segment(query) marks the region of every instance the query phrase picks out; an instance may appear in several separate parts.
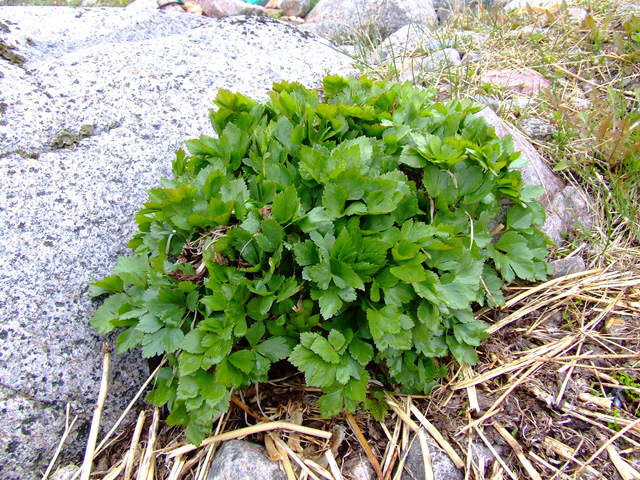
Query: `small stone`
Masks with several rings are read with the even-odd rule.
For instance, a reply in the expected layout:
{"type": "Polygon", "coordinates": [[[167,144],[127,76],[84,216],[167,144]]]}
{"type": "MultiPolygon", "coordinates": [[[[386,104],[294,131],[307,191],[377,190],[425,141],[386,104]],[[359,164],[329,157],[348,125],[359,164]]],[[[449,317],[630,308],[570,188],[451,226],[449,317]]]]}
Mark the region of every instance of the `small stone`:
{"type": "Polygon", "coordinates": [[[266,5],[266,9],[277,9],[281,11],[283,16],[290,17],[303,17],[310,11],[310,0],[270,0],[266,5]]]}
{"type": "Polygon", "coordinates": [[[479,48],[483,46],[486,41],[490,38],[489,34],[484,34],[468,30],[465,30],[460,32],[456,32],[456,38],[460,41],[464,41],[471,42],[475,47],[479,48]]]}
{"type": "Polygon", "coordinates": [[[413,57],[408,57],[403,60],[402,67],[402,71],[399,76],[399,81],[414,81],[421,77],[423,73],[429,71],[440,70],[450,66],[460,64],[461,60],[459,53],[455,49],[447,48],[446,49],[434,51],[427,58],[413,57]]]}
{"type": "Polygon", "coordinates": [[[72,465],[68,465],[59,469],[51,475],[50,480],[71,480],[75,476],[79,469],[79,467],[72,465]]]}
{"type": "Polygon", "coordinates": [[[514,10],[525,9],[529,6],[533,8],[546,8],[558,5],[561,5],[563,0],[513,0],[504,7],[505,11],[510,11],[514,10]]]}
{"type": "MultiPolygon", "coordinates": [[[[458,470],[453,462],[445,452],[440,448],[429,434],[423,429],[426,437],[431,459],[433,470],[434,480],[463,480],[464,476],[460,470],[458,470]]],[[[407,456],[404,467],[404,472],[402,473],[401,480],[425,480],[424,460],[422,450],[419,439],[415,438],[407,456]]]]}
{"type": "Polygon", "coordinates": [[[576,273],[582,272],[586,270],[586,265],[583,258],[576,256],[566,258],[557,260],[551,262],[551,266],[553,267],[553,273],[550,278],[556,278],[576,273]]]}
{"type": "MultiPolygon", "coordinates": [[[[484,475],[479,476],[479,478],[486,478],[490,476],[488,470],[491,465],[496,459],[493,453],[484,443],[473,441],[471,445],[471,453],[473,462],[484,475]]],[[[503,447],[499,445],[493,444],[492,446],[499,455],[502,455],[503,447]]]]}
{"type": "Polygon", "coordinates": [[[557,128],[541,119],[535,117],[531,117],[522,120],[519,125],[520,130],[532,140],[543,141],[548,141],[558,132],[557,128]]]}
{"type": "Polygon", "coordinates": [[[568,19],[573,22],[580,24],[586,19],[589,13],[586,9],[573,7],[574,8],[569,8],[568,13],[568,19]]]}
{"type": "Polygon", "coordinates": [[[372,480],[376,477],[375,472],[369,460],[365,456],[359,455],[354,458],[348,459],[344,464],[344,468],[343,472],[345,477],[360,480],[372,480]]]}
{"type": "Polygon", "coordinates": [[[457,50],[450,48],[445,48],[445,49],[432,52],[425,60],[423,64],[423,68],[430,71],[445,68],[453,65],[457,65],[461,63],[461,57],[457,50]]]}
{"type": "Polygon", "coordinates": [[[631,14],[640,13],[640,5],[639,5],[635,3],[625,3],[618,5],[616,8],[616,13],[621,14],[631,14]]]}
{"type": "Polygon", "coordinates": [[[247,480],[287,480],[287,475],[280,468],[278,463],[273,461],[268,458],[265,447],[245,441],[237,440],[232,440],[224,443],[215,455],[206,480],[234,480],[238,479],[247,480]]]}
{"type": "Polygon", "coordinates": [[[469,63],[478,62],[482,60],[483,58],[483,54],[481,51],[477,50],[473,50],[465,54],[463,58],[462,57],[462,62],[466,63],[469,62],[469,63]]]}
{"type": "Polygon", "coordinates": [[[502,102],[499,100],[492,97],[487,96],[483,95],[474,95],[473,100],[482,105],[490,107],[493,111],[497,112],[502,106],[502,102]]]}
{"type": "Polygon", "coordinates": [[[578,110],[583,110],[591,106],[592,102],[590,100],[578,97],[575,97],[569,100],[572,106],[578,110]]]}

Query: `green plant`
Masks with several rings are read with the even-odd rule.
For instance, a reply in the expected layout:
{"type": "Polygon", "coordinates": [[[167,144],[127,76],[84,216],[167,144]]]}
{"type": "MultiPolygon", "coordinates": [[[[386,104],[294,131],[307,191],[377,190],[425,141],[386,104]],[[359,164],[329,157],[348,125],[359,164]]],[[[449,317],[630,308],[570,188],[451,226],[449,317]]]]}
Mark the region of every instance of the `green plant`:
{"type": "Polygon", "coordinates": [[[324,80],[325,99],[297,84],[275,83],[266,104],[220,89],[210,119],[218,138],[204,137],[186,142],[189,156],[180,150],[173,164],[174,179],[149,192],[149,200],[135,217],[140,229],[129,244],[136,254],[119,258],[112,275],[92,284],[90,295],[110,294],[90,322],[101,334],[122,327],[117,343],[121,352],[141,345],[143,357],[167,354],[169,366],[161,369],[147,401],[170,408],[169,424],[185,425],[188,438],[197,444],[210,429],[213,416],[227,409],[231,390],[266,381],[271,363],[287,359],[305,374],[306,384],[323,389],[319,405],[324,416],[333,416],[362,402],[378,416],[384,415],[382,392],[367,392],[370,363],[383,364],[387,382],[407,392],[428,392],[445,368],[437,359],[452,354],[458,361],[473,364],[477,360],[475,348],[486,335],[484,324],[473,317],[472,304],[503,304],[501,285],[518,277],[529,280],[545,279],[548,238],[535,227],[544,221],[539,188],[525,185],[517,168],[524,166],[509,137],[499,139],[484,120],[470,115],[479,109],[470,102],[432,103],[434,92],[415,90],[411,85],[329,77],[324,80]],[[490,222],[504,212],[505,233],[492,239],[490,222]]]}
{"type": "Polygon", "coordinates": [[[636,43],[640,43],[640,16],[633,15],[623,23],[623,27],[624,31],[628,34],[631,40],[636,43]]]}

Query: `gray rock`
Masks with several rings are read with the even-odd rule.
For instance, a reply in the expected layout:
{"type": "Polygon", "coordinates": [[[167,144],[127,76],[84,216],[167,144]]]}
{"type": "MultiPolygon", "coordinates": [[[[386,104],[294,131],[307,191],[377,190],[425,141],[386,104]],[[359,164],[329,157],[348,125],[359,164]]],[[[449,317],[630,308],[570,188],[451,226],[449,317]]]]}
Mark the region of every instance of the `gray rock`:
{"type": "MultiPolygon", "coordinates": [[[[493,453],[482,441],[478,440],[479,441],[472,441],[471,446],[472,463],[478,470],[480,474],[476,476],[480,478],[485,478],[489,477],[489,468],[496,459],[495,455],[493,453]]],[[[498,454],[502,456],[505,449],[500,445],[493,444],[492,447],[498,454]]]]}
{"type": "Polygon", "coordinates": [[[452,20],[457,16],[458,16],[464,11],[470,9],[477,9],[482,3],[488,8],[493,2],[493,0],[434,0],[434,6],[439,23],[445,23],[452,20]]]}
{"type": "Polygon", "coordinates": [[[589,13],[586,9],[582,8],[573,7],[568,9],[567,14],[569,20],[575,23],[580,24],[586,19],[589,13]]]}
{"type": "Polygon", "coordinates": [[[627,15],[628,14],[632,15],[640,12],[640,5],[633,3],[620,3],[614,7],[617,14],[627,15]]]}
{"type": "Polygon", "coordinates": [[[71,480],[75,476],[79,469],[79,467],[72,465],[68,465],[59,469],[52,474],[50,478],[52,480],[71,480]]]}
{"type": "Polygon", "coordinates": [[[370,461],[364,455],[358,455],[354,458],[350,458],[345,461],[343,468],[343,477],[361,480],[372,480],[376,478],[376,475],[370,461]]]}
{"type": "Polygon", "coordinates": [[[572,274],[586,271],[586,265],[583,259],[577,256],[572,256],[574,257],[570,257],[557,260],[551,262],[551,266],[553,267],[554,271],[550,278],[556,278],[572,274]]]}
{"type": "Polygon", "coordinates": [[[302,17],[306,16],[310,9],[311,4],[310,0],[283,0],[281,8],[283,15],[287,16],[302,17]]]}
{"type": "Polygon", "coordinates": [[[549,7],[562,4],[562,0],[512,0],[503,7],[507,11],[511,11],[516,10],[525,9],[529,6],[535,8],[542,8],[549,7]]]}
{"type": "Polygon", "coordinates": [[[310,0],[272,0],[267,3],[267,8],[273,8],[281,10],[283,16],[303,17],[309,12],[310,8],[310,0]]]}
{"type": "MultiPolygon", "coordinates": [[[[463,480],[464,476],[462,472],[458,470],[453,462],[444,451],[440,448],[429,434],[423,429],[426,436],[433,469],[434,480],[463,480]]],[[[407,455],[401,480],[425,480],[424,459],[419,439],[416,437],[407,455]]]]}
{"type": "Polygon", "coordinates": [[[440,71],[451,66],[459,64],[461,60],[458,52],[454,49],[446,48],[447,49],[434,51],[427,57],[408,57],[403,59],[402,64],[402,69],[399,73],[398,80],[402,82],[407,80],[412,82],[418,80],[425,72],[440,71]]]}
{"type": "Polygon", "coordinates": [[[490,108],[497,113],[502,106],[502,102],[495,98],[489,96],[483,95],[475,95],[473,98],[474,101],[482,105],[486,106],[490,108]]]}
{"type": "Polygon", "coordinates": [[[584,192],[566,184],[553,173],[533,146],[524,136],[508,126],[489,108],[485,108],[475,115],[482,117],[495,128],[496,133],[500,138],[510,133],[513,137],[515,150],[520,151],[522,156],[529,160],[529,164],[522,169],[522,177],[526,183],[536,185],[544,189],[546,193],[539,199],[546,211],[546,222],[541,230],[556,244],[561,244],[563,240],[562,234],[569,230],[582,227],[589,228],[593,225],[593,218],[591,202],[584,192]]]}
{"type": "Polygon", "coordinates": [[[348,38],[362,38],[367,35],[374,40],[378,38],[382,40],[406,25],[412,24],[421,25],[432,25],[435,21],[435,13],[431,0],[320,0],[307,16],[305,20],[307,25],[313,25],[314,32],[331,40],[342,40],[348,38]]]}
{"type": "Polygon", "coordinates": [[[378,49],[380,57],[384,60],[388,60],[400,57],[411,56],[416,53],[421,53],[429,50],[430,46],[434,45],[434,42],[440,43],[433,32],[425,25],[415,24],[409,24],[401,28],[392,34],[383,41],[378,49]]]}
{"type": "Polygon", "coordinates": [[[457,50],[450,48],[446,48],[442,50],[433,51],[425,60],[423,64],[424,69],[428,71],[443,69],[452,66],[457,65],[461,63],[461,57],[457,50]]]}
{"type": "Polygon", "coordinates": [[[268,458],[265,450],[262,446],[245,441],[236,440],[232,440],[224,443],[215,455],[206,480],[286,480],[287,476],[285,472],[280,470],[279,463],[273,461],[268,458]]]}
{"type": "Polygon", "coordinates": [[[473,63],[480,62],[484,57],[482,51],[478,50],[473,50],[464,54],[464,56],[462,60],[463,63],[473,63]]]}
{"type": "MultiPolygon", "coordinates": [[[[98,304],[87,298],[88,281],[108,275],[135,229],[134,215],[146,198],[145,190],[159,185],[159,178],[171,175],[171,161],[186,139],[212,133],[207,113],[219,87],[264,99],[273,81],[294,80],[315,87],[326,73],[342,73],[352,60],[288,24],[260,17],[236,17],[220,20],[193,15],[109,8],[7,7],[0,10],[0,40],[26,59],[20,66],[0,59],[0,103],[3,107],[0,128],[0,282],[0,413],[0,478],[8,480],[40,478],[52,456],[64,429],[66,403],[79,419],[64,447],[60,465],[81,457],[101,378],[101,338],[87,323],[98,304]]],[[[149,373],[138,352],[125,355],[113,355],[112,377],[103,422],[105,430],[111,427],[149,373]]]]}
{"type": "Polygon", "coordinates": [[[490,37],[490,35],[476,32],[468,30],[463,30],[455,34],[456,38],[460,41],[466,41],[471,43],[474,47],[479,48],[483,47],[483,46],[490,37]]]}
{"type": "Polygon", "coordinates": [[[534,140],[541,141],[549,141],[558,131],[556,127],[539,118],[534,117],[530,117],[522,120],[519,124],[519,128],[525,135],[534,140]]]}

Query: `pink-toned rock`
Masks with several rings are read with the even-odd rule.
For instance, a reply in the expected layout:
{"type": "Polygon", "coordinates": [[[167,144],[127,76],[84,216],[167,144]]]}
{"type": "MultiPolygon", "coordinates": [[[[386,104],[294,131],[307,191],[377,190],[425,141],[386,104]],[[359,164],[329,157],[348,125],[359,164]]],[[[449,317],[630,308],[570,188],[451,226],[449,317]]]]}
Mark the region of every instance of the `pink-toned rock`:
{"type": "Polygon", "coordinates": [[[504,123],[491,108],[485,108],[475,115],[483,118],[494,127],[497,135],[501,138],[508,134],[512,134],[515,150],[521,152],[522,157],[529,160],[529,164],[521,170],[523,179],[526,183],[536,185],[544,189],[546,194],[539,198],[546,212],[547,218],[544,226],[541,230],[557,245],[563,242],[562,234],[570,230],[582,227],[589,229],[593,224],[591,201],[584,192],[572,186],[568,186],[551,171],[535,148],[524,136],[504,123]]]}
{"type": "Polygon", "coordinates": [[[490,70],[482,75],[482,83],[489,83],[507,88],[509,90],[529,96],[536,95],[541,89],[550,87],[550,83],[541,74],[534,70],[530,69],[526,69],[519,71],[504,69],[502,70],[490,70]]]}
{"type": "Polygon", "coordinates": [[[203,10],[204,15],[211,17],[220,18],[239,15],[265,15],[266,13],[264,8],[260,6],[252,5],[241,0],[197,0],[197,2],[203,10]]]}
{"type": "Polygon", "coordinates": [[[573,107],[579,110],[583,110],[591,106],[591,101],[587,99],[578,97],[570,98],[570,102],[573,107]]]}
{"type": "Polygon", "coordinates": [[[270,0],[266,7],[267,8],[277,9],[281,11],[283,16],[290,17],[304,17],[310,11],[310,0],[270,0]]]}

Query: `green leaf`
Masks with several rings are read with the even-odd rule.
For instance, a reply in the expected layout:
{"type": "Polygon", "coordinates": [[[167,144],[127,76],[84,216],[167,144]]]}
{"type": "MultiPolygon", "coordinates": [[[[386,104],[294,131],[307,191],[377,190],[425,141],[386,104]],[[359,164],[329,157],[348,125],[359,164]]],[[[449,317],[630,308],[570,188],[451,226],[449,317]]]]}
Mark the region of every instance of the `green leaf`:
{"type": "Polygon", "coordinates": [[[339,352],[346,343],[346,339],[344,335],[339,331],[335,329],[332,329],[329,334],[327,339],[335,351],[339,352]]]}
{"type": "Polygon", "coordinates": [[[301,266],[313,265],[319,262],[318,250],[315,244],[312,241],[308,240],[306,242],[300,243],[295,244],[293,247],[297,263],[301,266]]]}
{"type": "Polygon", "coordinates": [[[528,280],[533,281],[537,279],[536,273],[533,260],[533,254],[526,239],[518,233],[510,231],[503,234],[496,244],[495,248],[505,253],[504,259],[497,261],[497,265],[501,268],[506,264],[511,267],[518,277],[528,280]]]}
{"type": "Polygon", "coordinates": [[[328,76],[323,79],[323,89],[325,93],[329,97],[333,97],[340,93],[346,88],[348,87],[348,83],[345,79],[338,76],[328,76]]]}
{"type": "Polygon", "coordinates": [[[458,342],[455,337],[451,336],[447,336],[446,342],[455,358],[460,364],[464,364],[475,365],[477,362],[477,354],[474,348],[464,343],[458,342]]]}
{"type": "Polygon", "coordinates": [[[190,374],[196,371],[201,368],[202,362],[202,355],[195,355],[185,352],[181,352],[179,359],[179,372],[181,376],[190,374]]]}
{"type": "Polygon", "coordinates": [[[163,338],[163,342],[165,346],[166,352],[173,352],[177,350],[179,345],[185,336],[181,329],[176,327],[167,327],[160,331],[164,332],[163,338]]]}
{"type": "Polygon", "coordinates": [[[116,342],[117,348],[118,353],[123,353],[136,347],[140,345],[144,336],[145,335],[141,332],[132,327],[126,330],[119,335],[116,342]]]}
{"type": "Polygon", "coordinates": [[[122,292],[111,296],[106,299],[101,307],[98,308],[89,323],[96,329],[98,333],[107,333],[115,328],[113,321],[117,319],[119,310],[128,302],[130,297],[122,292]]]}
{"type": "Polygon", "coordinates": [[[273,337],[264,341],[255,347],[255,351],[259,353],[273,362],[281,360],[287,357],[291,352],[291,347],[284,337],[273,337]]]}
{"type": "Polygon", "coordinates": [[[113,271],[114,274],[121,278],[124,283],[131,284],[142,288],[146,286],[147,280],[147,275],[150,270],[150,268],[147,254],[137,254],[130,257],[119,257],[113,271]]]}
{"type": "Polygon", "coordinates": [[[384,419],[388,410],[388,407],[384,397],[383,392],[380,396],[376,396],[373,398],[366,398],[364,401],[364,408],[369,411],[376,420],[380,422],[384,421],[384,419]]]}
{"type": "Polygon", "coordinates": [[[183,349],[183,350],[192,354],[199,354],[203,353],[207,350],[203,345],[203,340],[206,334],[206,332],[202,330],[195,329],[187,333],[179,344],[179,348],[183,349]]]}
{"type": "Polygon", "coordinates": [[[320,336],[316,338],[311,346],[311,350],[315,353],[319,355],[323,360],[327,362],[336,364],[340,362],[340,356],[336,352],[334,348],[331,344],[326,338],[320,336]]]}
{"type": "Polygon", "coordinates": [[[390,271],[395,277],[406,283],[422,282],[426,279],[426,275],[425,270],[423,266],[419,264],[411,265],[413,264],[404,264],[404,265],[391,268],[390,271]]]}
{"type": "Polygon", "coordinates": [[[341,389],[328,394],[321,396],[318,400],[318,404],[321,414],[323,418],[329,418],[337,416],[344,409],[344,404],[343,393],[341,389]]]}
{"type": "MultiPolygon", "coordinates": [[[[242,387],[245,383],[247,379],[241,370],[237,368],[227,359],[224,359],[216,366],[215,377],[216,382],[229,388],[231,387],[238,388],[242,387]]],[[[236,361],[245,368],[249,365],[250,360],[243,362],[241,358],[237,358],[236,361]]]]}
{"type": "Polygon", "coordinates": [[[263,322],[256,322],[247,330],[246,337],[249,344],[253,347],[260,341],[266,332],[266,328],[263,322]]]}
{"type": "Polygon", "coordinates": [[[276,220],[271,218],[266,218],[261,225],[261,233],[256,238],[256,240],[261,249],[267,252],[275,252],[284,239],[284,230],[276,220]]]}
{"type": "Polygon", "coordinates": [[[143,333],[153,333],[159,330],[165,326],[155,314],[149,313],[141,316],[138,323],[135,329],[143,333]]]}
{"type": "Polygon", "coordinates": [[[275,196],[272,207],[272,215],[279,224],[285,224],[296,217],[297,215],[300,203],[296,191],[295,187],[291,186],[275,196]]]}
{"type": "Polygon", "coordinates": [[[251,299],[246,306],[246,311],[247,315],[253,319],[258,321],[266,319],[268,313],[276,297],[272,295],[267,296],[257,296],[251,299]]]}
{"type": "Polygon", "coordinates": [[[480,345],[481,340],[488,338],[488,334],[486,334],[486,325],[479,321],[477,321],[470,323],[466,323],[454,324],[453,328],[454,336],[459,343],[465,343],[469,345],[476,346],[480,345]]]}
{"type": "Polygon", "coordinates": [[[293,350],[288,360],[295,366],[305,373],[305,380],[309,386],[326,387],[334,383],[336,376],[336,365],[325,362],[321,357],[311,350],[299,343],[293,350]]]}
{"type": "Polygon", "coordinates": [[[205,438],[207,432],[202,428],[198,426],[193,422],[189,422],[186,427],[185,432],[188,441],[194,445],[199,446],[205,438]]]}
{"type": "Polygon", "coordinates": [[[246,374],[249,374],[252,370],[255,364],[255,354],[250,350],[240,350],[235,352],[228,357],[229,362],[236,367],[246,374]]]}
{"type": "Polygon", "coordinates": [[[527,209],[520,205],[515,205],[510,207],[507,213],[507,226],[512,229],[525,230],[529,229],[531,227],[534,213],[531,208],[527,209]]]}
{"type": "Polygon", "coordinates": [[[166,349],[164,341],[164,328],[145,336],[142,342],[142,352],[143,358],[147,358],[160,355],[165,353],[166,349]]]}
{"type": "MultiPolygon", "coordinates": [[[[365,400],[367,390],[367,386],[370,379],[368,373],[364,372],[359,379],[357,378],[352,378],[347,384],[345,388],[345,404],[347,404],[347,399],[349,399],[357,402],[365,400]]],[[[352,408],[348,409],[353,412],[352,408]]]]}
{"type": "Polygon", "coordinates": [[[399,333],[401,329],[401,316],[395,306],[387,305],[379,310],[367,309],[367,317],[370,329],[374,339],[379,339],[386,333],[390,333],[392,334],[399,333]]]}
{"type": "Polygon", "coordinates": [[[121,292],[123,289],[123,281],[120,277],[116,276],[106,276],[100,281],[96,281],[90,284],[89,291],[89,296],[94,297],[107,293],[121,292]]]}
{"type": "Polygon", "coordinates": [[[356,337],[352,339],[351,343],[349,345],[349,351],[353,358],[359,363],[365,367],[373,358],[374,353],[373,346],[369,343],[362,339],[356,337]]]}

